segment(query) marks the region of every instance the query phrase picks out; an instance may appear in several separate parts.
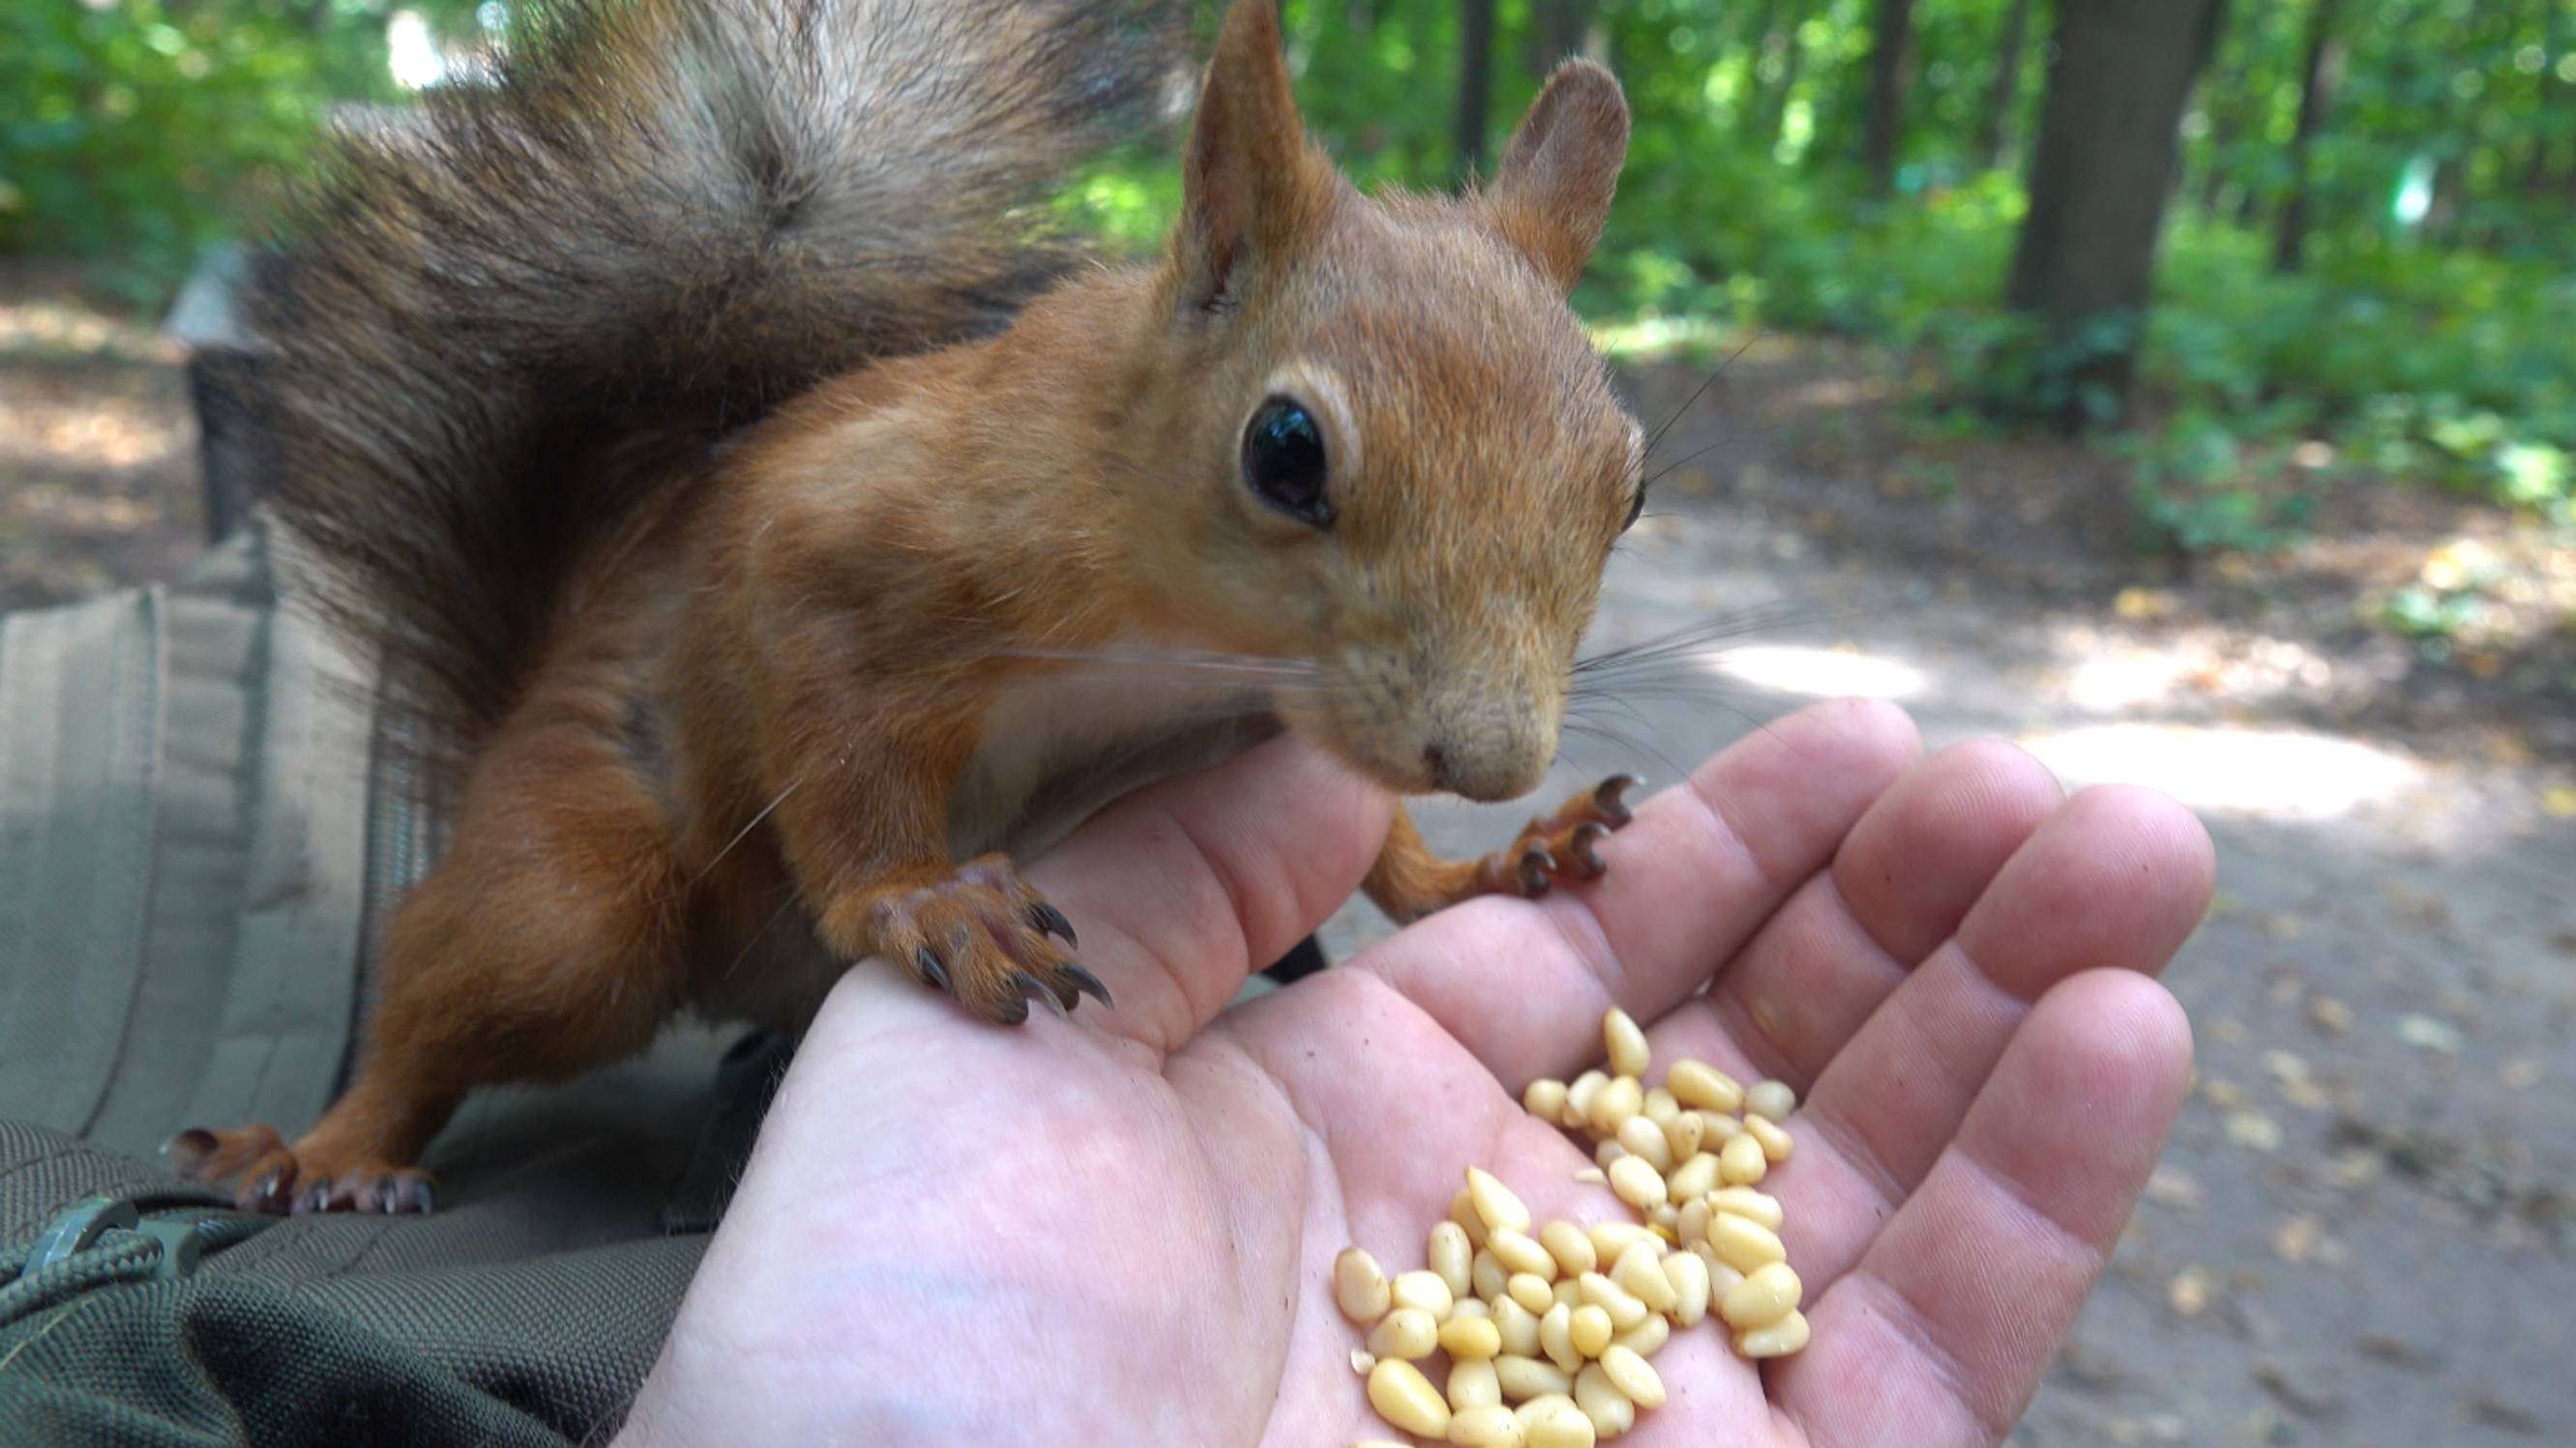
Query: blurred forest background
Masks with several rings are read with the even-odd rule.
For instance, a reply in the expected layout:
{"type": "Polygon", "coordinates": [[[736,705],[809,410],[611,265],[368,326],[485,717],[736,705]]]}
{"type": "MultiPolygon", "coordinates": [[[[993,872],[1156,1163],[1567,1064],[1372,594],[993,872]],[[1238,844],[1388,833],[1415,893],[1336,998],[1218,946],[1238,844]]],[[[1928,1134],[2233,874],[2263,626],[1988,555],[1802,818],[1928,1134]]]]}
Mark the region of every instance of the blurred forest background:
{"type": "MultiPolygon", "coordinates": [[[[2576,516],[2576,157],[2576,7],[2565,0],[1746,0],[1288,0],[1290,53],[1316,128],[1363,180],[1446,186],[1484,163],[1556,56],[1589,53],[1620,73],[1637,109],[1633,154],[1608,240],[1578,301],[1623,358],[1706,362],[1757,336],[1848,339],[1898,374],[1902,422],[1910,440],[2083,431],[2121,470],[2127,546],[2180,559],[2259,556],[2299,544],[2339,488],[2392,484],[2480,500],[2561,530],[2576,516]]],[[[469,78],[511,31],[507,1],[47,0],[0,15],[0,257],[76,258],[79,291],[149,317],[214,242],[238,233],[337,107],[394,104],[419,85],[469,78]]],[[[2463,643],[2479,655],[2576,633],[2576,582],[2546,574],[2510,587],[2482,553],[2373,596],[2370,616],[2442,656],[2463,643]]],[[[1150,245],[1177,198],[1167,155],[1139,152],[1086,177],[1069,202],[1114,242],[1150,245]]],[[[1906,485],[1939,500],[1964,464],[1934,460],[1906,485]]]]}

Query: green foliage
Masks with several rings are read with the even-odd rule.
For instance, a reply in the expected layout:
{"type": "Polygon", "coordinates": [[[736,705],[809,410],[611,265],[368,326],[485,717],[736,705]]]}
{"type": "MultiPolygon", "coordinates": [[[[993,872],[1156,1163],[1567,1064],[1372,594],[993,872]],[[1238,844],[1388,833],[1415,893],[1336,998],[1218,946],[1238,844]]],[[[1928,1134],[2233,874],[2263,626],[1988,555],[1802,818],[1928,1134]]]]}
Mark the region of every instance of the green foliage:
{"type": "Polygon", "coordinates": [[[0,127],[0,250],[71,255],[96,259],[95,279],[140,301],[161,294],[189,267],[203,243],[236,230],[260,183],[306,157],[332,100],[389,97],[384,45],[385,0],[41,0],[0,9],[0,127]]]}
{"type": "MultiPolygon", "coordinates": [[[[2185,155],[2139,364],[2147,432],[2111,441],[2136,463],[2140,522],[2155,547],[2260,548],[2297,527],[2296,491],[2349,468],[2423,479],[2561,518],[2576,517],[2576,326],[2576,62],[2576,7],[2541,0],[2343,0],[2341,86],[2310,151],[2312,230],[2302,273],[2273,271],[2271,226],[2297,172],[2289,157],[2315,0],[2228,8],[2228,29],[2185,126],[2185,155]],[[2332,460],[2288,470],[2280,460],[2301,443],[2332,460]]],[[[1999,303],[2026,200],[2014,161],[2035,122],[2053,3],[2034,0],[2021,64],[1993,112],[2010,0],[1922,5],[1893,200],[1870,201],[1852,173],[1867,85],[1871,0],[1498,0],[1487,138],[1497,147],[1554,61],[1538,37],[1572,34],[1623,77],[1636,118],[1620,206],[1577,304],[1624,347],[1704,339],[1757,325],[1865,336],[1909,353],[1939,380],[1930,403],[1956,417],[2108,412],[2090,365],[2127,338],[2128,318],[2047,346],[1999,303]],[[1983,143],[2000,120],[2003,167],[1983,143]]],[[[140,292],[168,284],[202,242],[239,227],[255,183],[295,163],[334,101],[386,99],[385,0],[43,0],[0,15],[0,250],[102,257],[140,292]]],[[[1287,0],[1288,53],[1313,130],[1364,184],[1445,187],[1458,182],[1459,6],[1449,0],[1287,0]]],[[[1157,143],[1108,159],[1066,190],[1060,214],[1132,256],[1158,247],[1179,199],[1172,148],[1157,143]]],[[[467,0],[420,5],[449,37],[473,35],[467,0]]],[[[1211,33],[1221,0],[1198,0],[1201,37],[1211,33]]]]}

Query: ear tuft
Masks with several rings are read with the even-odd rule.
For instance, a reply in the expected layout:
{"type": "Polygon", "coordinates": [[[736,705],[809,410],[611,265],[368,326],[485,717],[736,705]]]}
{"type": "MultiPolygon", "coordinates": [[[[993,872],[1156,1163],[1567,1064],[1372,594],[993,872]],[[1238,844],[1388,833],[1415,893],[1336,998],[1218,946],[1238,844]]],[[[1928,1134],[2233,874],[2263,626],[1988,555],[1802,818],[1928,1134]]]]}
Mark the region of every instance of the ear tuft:
{"type": "Polygon", "coordinates": [[[1590,60],[1574,59],[1561,63],[1517,127],[1479,204],[1488,220],[1564,291],[1570,291],[1580,276],[1606,221],[1626,152],[1631,120],[1622,89],[1609,71],[1590,60]]]}

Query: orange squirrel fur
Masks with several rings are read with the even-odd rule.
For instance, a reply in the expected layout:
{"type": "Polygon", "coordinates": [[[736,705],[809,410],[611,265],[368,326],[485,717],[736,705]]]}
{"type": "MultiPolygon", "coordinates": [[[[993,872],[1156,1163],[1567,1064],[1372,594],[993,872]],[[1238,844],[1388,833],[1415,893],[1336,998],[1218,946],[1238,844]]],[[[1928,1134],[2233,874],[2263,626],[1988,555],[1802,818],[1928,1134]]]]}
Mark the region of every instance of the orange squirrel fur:
{"type": "MultiPolygon", "coordinates": [[[[1207,72],[1184,157],[1185,209],[1161,264],[1021,287],[1025,247],[954,259],[955,276],[864,274],[856,288],[900,323],[836,334],[762,302],[699,296],[703,328],[739,328],[741,370],[673,365],[653,335],[614,338],[635,384],[592,390],[600,416],[495,426],[509,444],[460,458],[376,447],[360,419],[321,419],[338,450],[284,459],[278,513],[314,537],[412,690],[461,741],[450,853],[395,913],[360,1074],[320,1123],[290,1147],[265,1126],[177,1138],[194,1175],[235,1182],[245,1208],[426,1210],[419,1155],[468,1090],[494,1081],[561,1079],[638,1051],[681,1009],[797,1028],[849,963],[882,957],[999,1023],[1104,991],[1070,953],[1074,930],[1010,866],[1122,788],[1220,757],[1284,723],[1393,791],[1507,800],[1535,789],[1554,755],[1576,646],[1640,489],[1641,438],[1565,301],[1603,224],[1627,144],[1627,107],[1607,71],[1568,61],[1522,120],[1488,185],[1464,198],[1362,197],[1303,136],[1268,0],[1234,0],[1207,72]],[[501,516],[523,530],[497,539],[420,530],[431,469],[452,514],[501,516]],[[459,601],[455,558],[470,542],[511,597],[459,601]],[[517,492],[475,493],[506,452],[517,492]]],[[[650,0],[622,30],[580,13],[508,115],[578,148],[578,108],[547,100],[585,64],[628,78],[630,102],[667,76],[636,54],[677,37],[783,62],[779,33],[874,36],[862,0],[793,0],[792,26],[763,33],[742,0],[650,0]]],[[[478,203],[403,182],[398,159],[363,163],[341,225],[405,240],[389,262],[324,248],[265,314],[307,385],[327,386],[330,364],[292,346],[318,309],[407,304],[478,203]]],[[[1593,844],[1626,818],[1613,783],[1578,797],[1484,861],[1438,859],[1400,812],[1365,891],[1399,920],[1490,890],[1529,893],[1600,871],[1593,844]]],[[[983,107],[995,146],[1044,174],[1070,143],[1035,139],[1028,96],[1096,95],[1099,10],[976,0],[1007,38],[964,47],[950,66],[1021,66],[1044,85],[887,105],[983,107]]],[[[975,132],[973,113],[877,135],[937,150],[975,132]]],[[[334,342],[342,357],[410,344],[391,330],[334,342]]],[[[452,163],[483,121],[440,134],[452,163]]],[[[1000,205],[917,222],[968,228],[1000,205]]],[[[434,352],[394,360],[435,385],[434,352]]]]}

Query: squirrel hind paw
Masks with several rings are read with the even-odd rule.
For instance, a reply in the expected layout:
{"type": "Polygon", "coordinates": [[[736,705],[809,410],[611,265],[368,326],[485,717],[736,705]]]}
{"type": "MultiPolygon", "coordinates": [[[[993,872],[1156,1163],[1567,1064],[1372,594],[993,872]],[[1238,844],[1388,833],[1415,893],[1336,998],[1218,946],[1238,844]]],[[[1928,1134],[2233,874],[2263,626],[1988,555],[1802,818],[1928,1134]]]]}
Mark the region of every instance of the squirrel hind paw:
{"type": "Polygon", "coordinates": [[[320,1212],[359,1212],[392,1215],[425,1214],[435,1209],[432,1179],[426,1171],[372,1159],[333,1159],[301,1145],[290,1148],[273,1128],[256,1124],[229,1130],[192,1127],[175,1134],[161,1148],[182,1177],[211,1185],[232,1184],[236,1209],[266,1215],[301,1215],[320,1212]]]}

